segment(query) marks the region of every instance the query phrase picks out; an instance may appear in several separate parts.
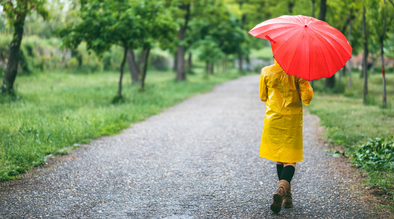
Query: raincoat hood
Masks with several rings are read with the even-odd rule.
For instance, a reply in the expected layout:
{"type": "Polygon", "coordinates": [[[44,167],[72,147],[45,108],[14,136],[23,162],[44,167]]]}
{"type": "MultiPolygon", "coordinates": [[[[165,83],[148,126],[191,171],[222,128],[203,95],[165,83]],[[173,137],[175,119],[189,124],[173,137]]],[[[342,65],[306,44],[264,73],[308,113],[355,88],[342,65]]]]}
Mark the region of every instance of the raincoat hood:
{"type": "Polygon", "coordinates": [[[274,61],[274,65],[277,66],[281,67],[277,61],[276,60],[275,58],[274,61]]]}
{"type": "Polygon", "coordinates": [[[279,64],[276,60],[275,58],[274,60],[274,65],[272,67],[272,71],[278,72],[282,72],[283,71],[285,73],[281,66],[279,64]]]}

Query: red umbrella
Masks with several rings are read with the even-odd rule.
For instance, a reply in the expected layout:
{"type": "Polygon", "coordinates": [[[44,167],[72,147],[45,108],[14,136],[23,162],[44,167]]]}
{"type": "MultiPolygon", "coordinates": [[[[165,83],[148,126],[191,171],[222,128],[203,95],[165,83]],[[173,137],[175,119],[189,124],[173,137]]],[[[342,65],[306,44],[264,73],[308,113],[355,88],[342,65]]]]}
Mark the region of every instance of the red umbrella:
{"type": "Polygon", "coordinates": [[[274,57],[287,74],[294,75],[309,80],[313,80],[321,78],[327,78],[333,75],[346,64],[347,60],[351,59],[352,48],[344,35],[338,30],[332,27],[325,22],[314,18],[300,15],[294,16],[289,16],[285,15],[280,17],[271,19],[263,22],[255,26],[249,33],[255,37],[266,39],[270,41],[274,57]]]}

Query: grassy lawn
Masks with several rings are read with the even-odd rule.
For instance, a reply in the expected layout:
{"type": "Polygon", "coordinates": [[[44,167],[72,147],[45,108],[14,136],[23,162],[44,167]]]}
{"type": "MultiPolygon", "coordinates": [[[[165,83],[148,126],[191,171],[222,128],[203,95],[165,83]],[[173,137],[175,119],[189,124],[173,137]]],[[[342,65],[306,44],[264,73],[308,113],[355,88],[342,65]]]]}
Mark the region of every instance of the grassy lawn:
{"type": "MultiPolygon", "coordinates": [[[[387,92],[387,98],[388,108],[382,108],[382,75],[377,73],[369,75],[369,95],[368,100],[364,105],[363,100],[363,80],[360,76],[360,71],[355,71],[352,75],[353,83],[351,91],[346,90],[342,93],[329,92],[323,88],[324,80],[318,80],[314,82],[315,84],[314,88],[316,92],[309,109],[311,113],[319,116],[321,120],[321,125],[326,126],[326,139],[333,145],[342,145],[344,150],[346,150],[349,157],[356,153],[357,146],[364,144],[370,139],[377,138],[387,138],[394,135],[394,73],[386,74],[387,92]]],[[[378,186],[389,199],[392,205],[394,194],[394,178],[393,169],[378,170],[374,169],[368,169],[369,181],[369,186],[378,186]]],[[[348,78],[343,76],[342,81],[342,86],[347,88],[348,78]]],[[[394,153],[393,149],[390,153],[394,153]]]]}
{"type": "Polygon", "coordinates": [[[189,97],[208,91],[218,84],[240,76],[242,76],[233,70],[225,73],[220,73],[207,77],[202,73],[188,76],[187,82],[175,82],[175,72],[148,72],[145,92],[139,92],[139,86],[131,86],[130,75],[125,73],[123,88],[123,94],[126,102],[119,104],[111,104],[111,100],[116,95],[119,72],[110,72],[90,74],[74,74],[62,72],[54,72],[37,74],[29,76],[18,77],[16,82],[18,99],[14,101],[0,99],[1,110],[0,115],[0,181],[10,180],[32,167],[45,164],[45,156],[51,154],[57,155],[66,154],[68,149],[79,146],[79,143],[88,143],[93,139],[101,136],[117,134],[121,130],[128,127],[133,123],[141,121],[189,97]]]}

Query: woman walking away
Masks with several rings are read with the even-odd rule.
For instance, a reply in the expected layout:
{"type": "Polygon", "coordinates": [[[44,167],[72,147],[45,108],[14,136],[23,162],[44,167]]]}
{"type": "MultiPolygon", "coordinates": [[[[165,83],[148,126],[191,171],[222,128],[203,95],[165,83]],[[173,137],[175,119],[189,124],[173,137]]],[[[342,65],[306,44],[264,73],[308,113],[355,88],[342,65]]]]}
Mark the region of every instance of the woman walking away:
{"type": "Polygon", "coordinates": [[[270,209],[277,214],[281,209],[282,203],[285,208],[292,208],[292,197],[290,183],[293,177],[295,171],[296,163],[303,160],[303,138],[302,134],[303,120],[303,109],[301,100],[308,106],[313,96],[313,92],[312,88],[306,80],[295,76],[286,74],[276,60],[273,65],[263,68],[260,76],[259,93],[262,101],[266,102],[266,110],[260,150],[260,156],[277,162],[277,172],[279,179],[279,185],[277,190],[273,197],[273,202],[270,209]]]}

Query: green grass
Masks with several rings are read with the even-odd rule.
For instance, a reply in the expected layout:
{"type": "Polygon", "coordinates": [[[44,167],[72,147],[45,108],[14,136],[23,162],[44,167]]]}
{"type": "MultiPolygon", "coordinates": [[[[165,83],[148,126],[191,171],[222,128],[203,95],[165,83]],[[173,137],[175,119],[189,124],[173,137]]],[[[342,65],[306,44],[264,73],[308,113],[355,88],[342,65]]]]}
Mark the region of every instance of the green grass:
{"type": "MultiPolygon", "coordinates": [[[[309,108],[312,113],[319,116],[323,125],[327,127],[327,138],[335,144],[341,144],[345,146],[351,146],[356,144],[363,143],[369,139],[378,137],[382,138],[386,138],[394,134],[394,109],[392,105],[394,102],[394,74],[386,74],[387,84],[387,96],[388,108],[381,108],[382,92],[381,74],[374,74],[369,77],[369,97],[373,104],[364,104],[362,96],[363,91],[362,80],[359,76],[359,72],[354,72],[353,77],[352,95],[348,97],[340,93],[338,94],[318,91],[322,89],[323,80],[319,80],[314,82],[315,95],[309,108]]],[[[347,77],[344,77],[342,86],[347,86],[347,77]]],[[[346,95],[351,92],[345,91],[346,95]]]]}
{"type": "Polygon", "coordinates": [[[73,74],[61,72],[44,73],[21,77],[17,78],[16,84],[18,98],[12,102],[8,98],[0,97],[0,177],[1,181],[13,179],[19,174],[32,167],[44,164],[46,155],[53,154],[61,155],[68,152],[60,149],[71,147],[76,143],[88,143],[93,139],[102,136],[115,134],[134,123],[145,119],[189,97],[208,91],[218,84],[241,75],[234,71],[218,74],[208,77],[202,73],[188,76],[187,82],[174,82],[175,72],[149,72],[146,81],[146,89],[143,93],[139,91],[139,86],[131,86],[129,74],[125,74],[123,86],[124,103],[112,105],[111,101],[116,94],[119,73],[113,72],[90,74],[73,74]]]}
{"type": "MultiPolygon", "coordinates": [[[[360,76],[360,71],[353,71],[352,77],[353,82],[351,91],[347,90],[348,77],[342,77],[342,87],[331,90],[327,90],[323,88],[324,80],[318,80],[314,82],[315,95],[309,107],[310,112],[319,116],[321,120],[321,125],[326,127],[325,137],[331,145],[342,145],[350,157],[352,153],[356,153],[354,149],[356,145],[361,145],[374,138],[387,138],[394,135],[394,73],[386,74],[387,86],[387,108],[382,108],[382,78],[381,74],[371,74],[368,79],[369,93],[367,102],[363,102],[363,80],[360,76]]],[[[388,169],[384,171],[369,170],[369,178],[368,182],[370,186],[378,186],[384,193],[388,195],[391,204],[393,204],[394,190],[394,173],[388,169]]]]}

